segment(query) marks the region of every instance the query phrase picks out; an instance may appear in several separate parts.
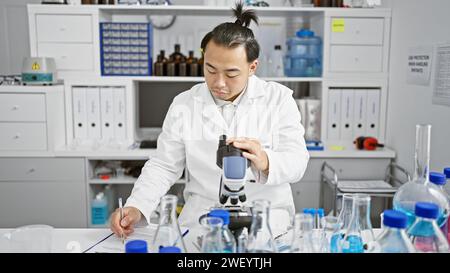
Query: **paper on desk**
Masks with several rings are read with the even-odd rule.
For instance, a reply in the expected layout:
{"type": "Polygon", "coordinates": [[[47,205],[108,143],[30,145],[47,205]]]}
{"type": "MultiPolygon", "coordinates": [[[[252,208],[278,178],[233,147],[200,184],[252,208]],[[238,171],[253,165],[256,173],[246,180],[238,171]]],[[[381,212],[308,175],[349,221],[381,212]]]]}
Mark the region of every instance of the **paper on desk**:
{"type": "MultiPolygon", "coordinates": [[[[125,246],[122,242],[121,238],[113,234],[113,235],[109,237],[105,240],[99,243],[90,249],[86,253],[125,253],[125,246]]],[[[152,241],[154,235],[156,231],[156,227],[152,226],[148,226],[150,227],[135,228],[134,232],[126,238],[125,243],[131,240],[143,240],[147,241],[147,244],[150,245],[152,241]]],[[[100,241],[105,238],[100,238],[99,241],[100,241]]]]}

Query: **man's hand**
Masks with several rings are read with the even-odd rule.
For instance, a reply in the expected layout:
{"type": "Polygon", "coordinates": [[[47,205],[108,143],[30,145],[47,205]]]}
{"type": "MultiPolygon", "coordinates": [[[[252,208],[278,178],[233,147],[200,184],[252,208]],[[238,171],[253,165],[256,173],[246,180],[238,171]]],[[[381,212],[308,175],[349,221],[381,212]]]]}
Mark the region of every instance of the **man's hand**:
{"type": "Polygon", "coordinates": [[[241,137],[237,138],[231,138],[227,140],[227,144],[232,143],[234,147],[247,151],[243,152],[243,156],[251,161],[255,168],[263,172],[267,177],[269,173],[269,161],[266,153],[263,149],[260,143],[257,139],[241,137]]]}
{"type": "Polygon", "coordinates": [[[110,228],[119,238],[122,234],[127,236],[134,232],[134,225],[139,222],[142,216],[141,212],[137,208],[133,207],[123,207],[123,220],[120,219],[120,208],[116,209],[111,216],[110,228]]]}

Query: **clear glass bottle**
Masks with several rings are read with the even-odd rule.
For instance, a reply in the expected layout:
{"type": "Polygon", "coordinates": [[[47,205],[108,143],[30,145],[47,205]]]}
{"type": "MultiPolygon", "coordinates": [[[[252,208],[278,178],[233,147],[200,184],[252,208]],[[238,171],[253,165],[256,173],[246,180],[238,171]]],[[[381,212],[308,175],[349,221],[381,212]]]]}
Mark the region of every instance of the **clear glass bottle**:
{"type": "Polygon", "coordinates": [[[266,200],[255,200],[252,204],[252,221],[250,230],[248,246],[247,251],[251,253],[272,253],[277,252],[277,250],[273,237],[271,229],[269,225],[269,219],[270,201],[266,200]]]}
{"type": "Polygon", "coordinates": [[[294,220],[294,226],[293,239],[291,245],[291,253],[310,253],[314,252],[313,241],[313,227],[314,219],[312,215],[303,213],[296,213],[294,220]]]}
{"type": "MultiPolygon", "coordinates": [[[[335,237],[334,237],[341,228],[342,222],[340,222],[338,217],[329,215],[328,215],[321,218],[321,225],[322,231],[321,229],[320,247],[318,251],[318,252],[323,253],[331,253],[331,246],[332,238],[337,238],[335,237]]],[[[335,248],[334,252],[338,252],[335,248]]]]}
{"type": "Polygon", "coordinates": [[[416,217],[415,221],[407,231],[411,241],[418,252],[449,252],[449,246],[447,240],[438,225],[435,219],[438,219],[440,212],[439,206],[433,203],[425,202],[417,202],[415,206],[415,213],[416,217]]]}
{"type": "Polygon", "coordinates": [[[178,198],[174,195],[166,195],[161,198],[160,207],[160,213],[159,224],[152,242],[150,249],[150,253],[158,253],[161,247],[175,246],[181,249],[182,252],[185,253],[186,249],[181,233],[178,223],[176,215],[176,211],[178,198]]]}
{"type": "Polygon", "coordinates": [[[224,246],[224,252],[227,253],[236,253],[236,251],[237,247],[235,238],[228,226],[230,221],[230,216],[229,211],[220,209],[216,209],[209,212],[207,216],[221,218],[223,222],[222,231],[222,238],[224,246]]]}
{"type": "MultiPolygon", "coordinates": [[[[430,182],[434,184],[438,187],[440,192],[447,197],[447,202],[450,202],[450,195],[448,195],[444,188],[446,183],[446,177],[444,174],[436,172],[430,172],[430,177],[429,175],[430,182]]],[[[450,241],[448,237],[449,231],[449,222],[448,224],[449,216],[449,210],[444,210],[443,217],[440,217],[438,224],[446,237],[448,241],[450,241]]]]}
{"type": "Polygon", "coordinates": [[[247,252],[248,238],[248,230],[245,226],[241,232],[238,237],[237,252],[240,253],[245,253],[247,252]]]}
{"type": "Polygon", "coordinates": [[[331,238],[330,245],[330,253],[337,253],[341,252],[340,245],[341,245],[341,241],[344,237],[347,231],[352,216],[353,196],[350,194],[344,194],[342,198],[342,207],[338,217],[339,226],[338,224],[337,226],[339,229],[335,231],[331,238]]]}
{"type": "Polygon", "coordinates": [[[372,252],[379,253],[412,253],[416,251],[406,232],[407,220],[408,220],[407,216],[403,212],[392,210],[385,210],[383,213],[383,230],[377,238],[374,244],[374,248],[372,252]]]}
{"type": "Polygon", "coordinates": [[[415,155],[414,159],[415,165],[413,180],[402,185],[397,191],[393,199],[393,205],[394,209],[404,212],[408,217],[408,226],[409,228],[415,219],[415,214],[414,214],[416,202],[431,202],[437,204],[441,209],[438,223],[443,223],[445,218],[445,211],[448,211],[449,205],[446,197],[439,190],[437,186],[429,182],[430,143],[431,125],[416,125],[416,134],[415,155]]]}
{"type": "Polygon", "coordinates": [[[202,253],[223,253],[224,247],[222,237],[222,233],[223,219],[216,217],[211,217],[207,216],[201,220],[201,225],[206,229],[206,233],[203,235],[202,240],[201,249],[202,253]]]}
{"type": "Polygon", "coordinates": [[[353,197],[352,216],[346,233],[341,243],[342,253],[362,253],[370,251],[370,245],[374,240],[374,236],[370,219],[370,207],[371,197],[366,194],[354,194],[353,197]]]}

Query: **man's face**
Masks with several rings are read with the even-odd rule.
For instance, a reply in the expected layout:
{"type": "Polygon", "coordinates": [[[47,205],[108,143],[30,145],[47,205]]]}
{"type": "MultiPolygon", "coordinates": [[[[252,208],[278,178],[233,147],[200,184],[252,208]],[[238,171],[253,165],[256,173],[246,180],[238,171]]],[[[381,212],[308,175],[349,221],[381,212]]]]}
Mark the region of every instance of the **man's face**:
{"type": "Polygon", "coordinates": [[[207,45],[205,49],[204,60],[204,69],[205,81],[213,96],[218,99],[232,101],[243,91],[247,84],[249,76],[253,75],[259,62],[256,60],[251,63],[247,63],[247,55],[244,46],[238,46],[234,48],[228,48],[217,44],[211,40],[207,45]]]}

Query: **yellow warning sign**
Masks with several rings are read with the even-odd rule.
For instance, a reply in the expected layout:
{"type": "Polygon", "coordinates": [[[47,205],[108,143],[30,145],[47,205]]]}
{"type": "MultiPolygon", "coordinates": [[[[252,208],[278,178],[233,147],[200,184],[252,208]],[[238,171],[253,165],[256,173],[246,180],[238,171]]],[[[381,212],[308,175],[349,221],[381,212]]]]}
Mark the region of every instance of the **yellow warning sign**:
{"type": "Polygon", "coordinates": [[[35,61],[32,65],[32,70],[36,71],[34,70],[40,70],[40,65],[36,62],[35,61]]]}
{"type": "Polygon", "coordinates": [[[332,19],[332,32],[345,32],[345,20],[343,19],[332,19]]]}

